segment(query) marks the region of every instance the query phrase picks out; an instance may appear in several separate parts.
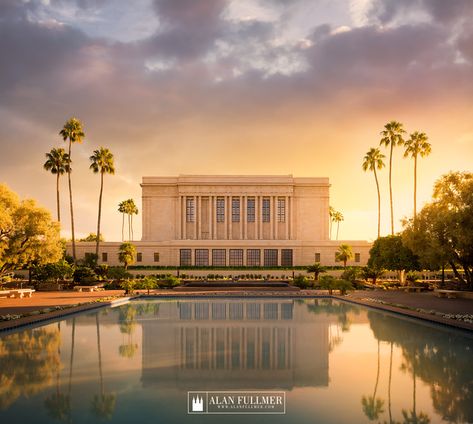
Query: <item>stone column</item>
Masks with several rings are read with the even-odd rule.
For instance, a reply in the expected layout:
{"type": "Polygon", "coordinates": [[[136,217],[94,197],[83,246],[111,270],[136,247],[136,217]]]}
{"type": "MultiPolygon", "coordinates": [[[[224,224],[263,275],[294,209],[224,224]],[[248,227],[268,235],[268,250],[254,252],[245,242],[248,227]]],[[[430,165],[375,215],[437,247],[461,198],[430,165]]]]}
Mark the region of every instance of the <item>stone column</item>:
{"type": "Polygon", "coordinates": [[[242,204],[243,212],[243,224],[244,232],[243,239],[247,240],[247,229],[248,225],[247,218],[247,210],[248,196],[244,196],[243,199],[243,206],[242,204]]]}
{"type": "Polygon", "coordinates": [[[177,200],[177,226],[178,230],[177,239],[182,239],[182,200],[181,196],[178,195],[177,200]]]}
{"type": "Polygon", "coordinates": [[[197,209],[197,196],[193,196],[194,212],[194,217],[193,215],[194,221],[193,225],[194,229],[194,239],[197,239],[197,213],[196,215],[197,209]]]}
{"type": "Polygon", "coordinates": [[[274,234],[275,216],[275,206],[274,208],[275,200],[275,196],[271,196],[270,199],[270,239],[275,239],[274,234]]]}
{"type": "Polygon", "coordinates": [[[214,196],[213,199],[213,218],[212,216],[214,232],[212,238],[216,239],[217,237],[217,196],[214,196]]]}
{"type": "Polygon", "coordinates": [[[239,235],[239,239],[242,240],[243,238],[243,227],[244,223],[243,216],[245,214],[241,213],[243,212],[243,196],[239,196],[239,231],[240,229],[239,235]]]}
{"type": "Polygon", "coordinates": [[[289,201],[290,199],[290,239],[294,239],[295,237],[294,220],[295,222],[295,205],[294,196],[290,196],[289,201]]]}
{"type": "Polygon", "coordinates": [[[209,238],[210,239],[214,238],[213,237],[213,223],[212,219],[213,201],[213,196],[209,196],[208,205],[208,224],[209,232],[208,230],[209,238]]]}
{"type": "Polygon", "coordinates": [[[197,239],[202,239],[202,196],[198,196],[198,201],[197,218],[197,222],[198,230],[197,239]]]}
{"type": "Polygon", "coordinates": [[[228,239],[228,218],[229,216],[227,196],[224,196],[224,239],[228,239]]]}
{"type": "Polygon", "coordinates": [[[289,237],[289,207],[288,202],[289,204],[288,198],[289,200],[288,196],[285,196],[284,200],[285,204],[284,202],[285,217],[284,215],[285,223],[285,239],[287,240],[289,237]]]}
{"type": "Polygon", "coordinates": [[[232,219],[232,196],[230,195],[231,196],[227,196],[228,204],[228,239],[232,239],[232,226],[233,228],[232,219]]]}
{"type": "Polygon", "coordinates": [[[181,217],[183,230],[182,233],[182,239],[187,239],[187,231],[186,210],[186,196],[182,196],[181,198],[182,202],[182,207],[183,213],[181,217]]]}

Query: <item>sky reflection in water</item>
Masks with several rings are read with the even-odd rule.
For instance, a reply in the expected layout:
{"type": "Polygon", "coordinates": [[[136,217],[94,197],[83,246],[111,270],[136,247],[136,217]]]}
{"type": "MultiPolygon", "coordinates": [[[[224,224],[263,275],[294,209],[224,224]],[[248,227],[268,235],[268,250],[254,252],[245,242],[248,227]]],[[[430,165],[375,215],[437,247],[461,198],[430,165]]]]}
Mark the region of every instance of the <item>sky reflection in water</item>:
{"type": "Polygon", "coordinates": [[[465,334],[328,299],[293,300],[289,299],[200,299],[143,301],[74,316],[45,326],[1,335],[0,340],[0,422],[24,423],[83,422],[143,423],[220,422],[224,418],[226,422],[290,423],[408,423],[473,422],[473,339],[465,334]],[[187,416],[187,390],[237,390],[283,390],[287,392],[287,415],[241,415],[187,416]]]}

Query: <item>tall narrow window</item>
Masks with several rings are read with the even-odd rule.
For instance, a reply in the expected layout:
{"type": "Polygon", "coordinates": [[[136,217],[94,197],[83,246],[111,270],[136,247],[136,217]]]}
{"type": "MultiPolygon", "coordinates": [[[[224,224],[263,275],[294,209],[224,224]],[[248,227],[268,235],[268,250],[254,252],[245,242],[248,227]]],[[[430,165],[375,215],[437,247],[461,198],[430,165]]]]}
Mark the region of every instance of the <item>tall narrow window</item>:
{"type": "Polygon", "coordinates": [[[232,266],[243,266],[243,249],[230,249],[229,252],[229,265],[232,266]]]}
{"type": "Polygon", "coordinates": [[[247,222],[255,222],[255,198],[253,197],[247,199],[247,222]]]}
{"type": "Polygon", "coordinates": [[[154,262],[159,262],[160,259],[159,252],[154,252],[154,262]]]}
{"type": "Polygon", "coordinates": [[[191,266],[192,264],[191,253],[191,249],[180,249],[180,266],[191,266]]]}
{"type": "Polygon", "coordinates": [[[355,253],[355,262],[360,262],[361,257],[360,253],[355,253]]]}
{"type": "Polygon", "coordinates": [[[259,267],[261,263],[260,258],[260,249],[248,249],[247,252],[247,266],[252,266],[259,267]]]}
{"type": "Polygon", "coordinates": [[[240,222],[240,199],[236,197],[233,197],[232,200],[232,222],[240,222]]]}
{"type": "Polygon", "coordinates": [[[263,198],[263,202],[262,219],[263,222],[270,222],[270,198],[263,198]]]}
{"type": "Polygon", "coordinates": [[[212,252],[212,266],[226,266],[226,250],[224,249],[213,249],[212,252]]]}
{"type": "Polygon", "coordinates": [[[186,200],[186,222],[194,222],[195,220],[195,205],[194,198],[190,197],[187,197],[186,200]]]}
{"type": "Polygon", "coordinates": [[[142,262],[142,254],[143,253],[139,252],[137,254],[137,262],[142,262]]]}
{"type": "Polygon", "coordinates": [[[278,198],[277,201],[277,218],[278,222],[282,222],[282,223],[286,221],[286,203],[284,198],[278,198]]]}
{"type": "Polygon", "coordinates": [[[198,266],[208,266],[209,264],[209,250],[207,249],[195,249],[195,265],[198,266]]]}
{"type": "Polygon", "coordinates": [[[278,266],[278,250],[276,249],[264,249],[264,266],[267,267],[271,267],[278,266]]]}
{"type": "Polygon", "coordinates": [[[319,253],[315,253],[315,262],[320,262],[321,258],[321,254],[319,253]]]}
{"type": "Polygon", "coordinates": [[[281,266],[286,267],[292,267],[293,265],[293,250],[291,249],[282,249],[281,252],[281,266]]]}
{"type": "Polygon", "coordinates": [[[108,260],[108,253],[106,252],[102,252],[102,262],[107,262],[108,260]]]}
{"type": "Polygon", "coordinates": [[[217,222],[224,222],[225,216],[225,198],[223,197],[218,197],[217,200],[217,222]]]}

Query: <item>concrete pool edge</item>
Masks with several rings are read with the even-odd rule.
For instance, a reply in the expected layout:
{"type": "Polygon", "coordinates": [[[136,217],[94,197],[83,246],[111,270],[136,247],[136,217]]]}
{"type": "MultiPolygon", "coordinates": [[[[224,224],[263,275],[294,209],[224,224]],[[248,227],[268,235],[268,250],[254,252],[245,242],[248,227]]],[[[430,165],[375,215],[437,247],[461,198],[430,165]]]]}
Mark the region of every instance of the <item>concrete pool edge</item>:
{"type": "Polygon", "coordinates": [[[130,302],[131,300],[148,299],[211,298],[219,299],[224,298],[264,298],[269,299],[273,298],[304,299],[330,298],[378,310],[392,313],[406,317],[466,331],[473,332],[473,324],[462,321],[445,318],[440,316],[394,306],[365,301],[357,299],[353,299],[347,296],[324,294],[323,293],[315,294],[305,292],[295,293],[268,291],[256,292],[254,291],[244,292],[218,292],[170,293],[148,294],[138,294],[134,296],[118,298],[110,301],[87,303],[51,312],[38,314],[0,322],[0,333],[38,324],[77,313],[89,311],[104,307],[115,307],[130,302]]]}
{"type": "Polygon", "coordinates": [[[122,304],[128,303],[131,299],[139,298],[139,296],[134,296],[130,297],[125,297],[107,301],[99,302],[85,303],[45,313],[40,313],[33,315],[26,316],[16,319],[8,320],[0,322],[0,334],[8,331],[20,329],[20,328],[38,324],[42,324],[47,321],[53,320],[77,313],[89,311],[104,307],[112,307],[119,306],[122,304]]]}

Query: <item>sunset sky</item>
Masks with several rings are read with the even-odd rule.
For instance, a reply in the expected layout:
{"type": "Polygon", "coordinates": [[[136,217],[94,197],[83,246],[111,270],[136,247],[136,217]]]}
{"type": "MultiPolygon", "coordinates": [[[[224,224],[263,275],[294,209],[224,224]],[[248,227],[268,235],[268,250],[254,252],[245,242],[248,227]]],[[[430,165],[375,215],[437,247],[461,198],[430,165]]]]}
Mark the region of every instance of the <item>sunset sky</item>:
{"type": "MultiPolygon", "coordinates": [[[[89,157],[98,146],[108,147],[116,157],[116,175],[105,178],[103,233],[106,240],[120,240],[122,218],[117,211],[118,202],[132,196],[141,210],[140,183],[142,175],[213,174],[288,174],[331,178],[331,204],[346,217],[340,228],[340,238],[372,240],[376,235],[377,200],[373,174],[361,171],[363,154],[379,144],[379,133],[388,120],[401,120],[408,132],[418,130],[426,132],[432,145],[432,154],[419,162],[418,208],[430,199],[433,181],[450,170],[473,171],[473,0],[49,0],[0,0],[0,179],[24,197],[32,197],[55,213],[55,178],[41,168],[51,147],[67,147],[58,134],[66,119],[75,116],[83,122],[86,135],[84,143],[73,147],[73,183],[77,236],[95,232],[100,178],[89,170],[89,157]]],[[[413,160],[403,159],[401,147],[394,154],[393,186],[396,229],[401,229],[399,219],[412,213],[413,160]]],[[[382,205],[382,233],[389,232],[388,169],[381,171],[382,205]]],[[[61,179],[63,234],[69,236],[67,177],[61,179]]],[[[134,232],[140,236],[140,215],[134,232]]]]}

